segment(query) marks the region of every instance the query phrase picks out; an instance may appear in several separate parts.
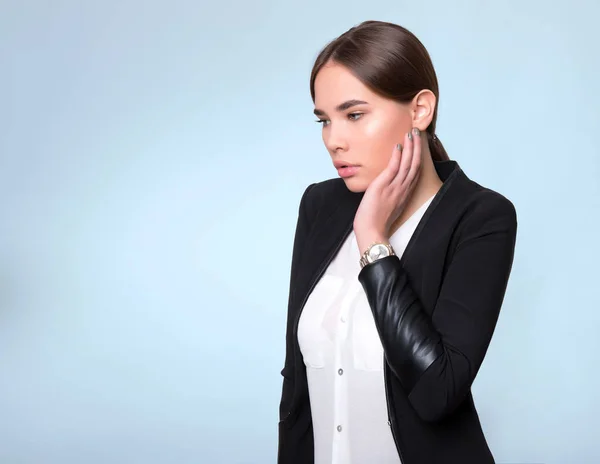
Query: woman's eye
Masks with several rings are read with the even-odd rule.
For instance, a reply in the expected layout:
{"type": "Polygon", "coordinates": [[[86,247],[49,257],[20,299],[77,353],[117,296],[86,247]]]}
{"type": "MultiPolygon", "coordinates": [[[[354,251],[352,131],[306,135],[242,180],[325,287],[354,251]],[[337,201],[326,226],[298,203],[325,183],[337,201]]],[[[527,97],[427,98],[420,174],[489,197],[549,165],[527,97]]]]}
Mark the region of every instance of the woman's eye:
{"type": "MultiPolygon", "coordinates": [[[[353,121],[360,119],[360,117],[364,114],[362,113],[350,113],[352,114],[348,114],[348,118],[353,121]]],[[[326,126],[330,124],[330,121],[326,119],[319,119],[315,121],[323,126],[326,126]]]]}

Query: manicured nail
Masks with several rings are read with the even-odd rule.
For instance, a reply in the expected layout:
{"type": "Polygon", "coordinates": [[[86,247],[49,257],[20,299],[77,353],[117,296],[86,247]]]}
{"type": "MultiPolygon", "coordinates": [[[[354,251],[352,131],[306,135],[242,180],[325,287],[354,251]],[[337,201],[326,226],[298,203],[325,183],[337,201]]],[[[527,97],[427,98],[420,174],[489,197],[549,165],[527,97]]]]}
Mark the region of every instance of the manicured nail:
{"type": "Polygon", "coordinates": [[[402,146],[399,142],[396,146],[397,150],[401,152],[403,147],[402,146]]]}
{"type": "Polygon", "coordinates": [[[420,131],[419,129],[415,127],[414,129],[413,127],[413,132],[416,136],[420,136],[420,131]]]}
{"type": "Polygon", "coordinates": [[[412,134],[410,131],[408,134],[408,139],[411,140],[412,140],[412,134]]]}

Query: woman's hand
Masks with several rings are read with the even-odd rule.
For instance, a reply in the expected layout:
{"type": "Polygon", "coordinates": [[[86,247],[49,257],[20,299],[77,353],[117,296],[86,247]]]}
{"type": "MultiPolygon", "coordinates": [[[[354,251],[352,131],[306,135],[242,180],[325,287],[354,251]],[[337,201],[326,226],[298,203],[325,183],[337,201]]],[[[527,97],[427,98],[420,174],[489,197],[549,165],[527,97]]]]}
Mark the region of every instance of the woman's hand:
{"type": "Polygon", "coordinates": [[[361,255],[372,242],[389,242],[390,228],[402,213],[417,183],[420,174],[421,162],[421,142],[420,131],[415,128],[412,133],[407,133],[404,138],[404,149],[397,145],[394,149],[387,167],[371,182],[364,195],[355,216],[353,226],[359,249],[361,255]]]}

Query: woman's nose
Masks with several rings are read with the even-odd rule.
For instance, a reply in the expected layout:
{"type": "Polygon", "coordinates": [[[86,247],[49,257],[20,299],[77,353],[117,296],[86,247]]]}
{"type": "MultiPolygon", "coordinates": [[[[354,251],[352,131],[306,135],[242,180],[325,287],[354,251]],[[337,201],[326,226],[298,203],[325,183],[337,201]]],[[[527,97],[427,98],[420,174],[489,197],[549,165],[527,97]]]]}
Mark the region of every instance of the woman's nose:
{"type": "Polygon", "coordinates": [[[348,148],[348,138],[343,127],[339,126],[335,127],[334,124],[331,124],[324,139],[326,147],[330,153],[334,153],[340,151],[346,151],[348,148]]]}

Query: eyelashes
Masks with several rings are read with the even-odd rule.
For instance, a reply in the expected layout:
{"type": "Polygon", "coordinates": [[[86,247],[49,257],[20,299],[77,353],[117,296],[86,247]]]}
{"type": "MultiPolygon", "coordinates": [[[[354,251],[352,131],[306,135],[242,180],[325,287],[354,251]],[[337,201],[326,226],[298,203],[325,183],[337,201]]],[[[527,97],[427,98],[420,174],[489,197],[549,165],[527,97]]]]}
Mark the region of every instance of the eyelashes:
{"type": "MultiPolygon", "coordinates": [[[[361,118],[364,113],[351,113],[349,114],[348,115],[348,119],[352,121],[356,121],[361,118]]],[[[316,122],[320,124],[324,127],[329,124],[325,124],[330,122],[330,121],[326,119],[319,119],[314,122],[316,122]]]]}

